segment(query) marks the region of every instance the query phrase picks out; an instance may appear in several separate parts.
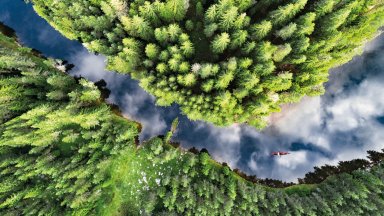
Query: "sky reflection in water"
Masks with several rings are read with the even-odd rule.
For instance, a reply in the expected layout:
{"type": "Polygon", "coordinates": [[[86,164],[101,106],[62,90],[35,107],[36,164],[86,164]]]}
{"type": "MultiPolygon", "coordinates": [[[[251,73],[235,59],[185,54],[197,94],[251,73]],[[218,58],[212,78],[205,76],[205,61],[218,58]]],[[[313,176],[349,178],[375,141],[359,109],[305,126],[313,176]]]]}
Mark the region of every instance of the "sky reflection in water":
{"type": "Polygon", "coordinates": [[[23,1],[7,0],[2,0],[0,4],[0,20],[15,29],[22,43],[30,47],[40,50],[44,55],[68,60],[77,66],[71,71],[71,75],[80,75],[93,81],[103,79],[107,82],[107,86],[111,91],[109,102],[119,105],[125,116],[142,122],[144,129],[141,135],[141,141],[153,136],[163,134],[168,130],[173,119],[178,116],[180,120],[179,128],[174,140],[180,142],[184,148],[206,148],[214,158],[222,162],[226,162],[233,168],[238,168],[249,174],[265,177],[294,181],[316,166],[327,164],[335,164],[339,161],[365,157],[367,150],[378,150],[384,147],[384,34],[366,47],[366,54],[355,58],[352,62],[333,70],[330,77],[330,81],[326,84],[327,93],[322,97],[306,98],[299,104],[284,106],[282,113],[274,114],[271,118],[271,126],[260,132],[251,127],[243,125],[220,128],[200,121],[192,122],[182,115],[176,105],[164,108],[155,105],[155,99],[139,87],[138,82],[125,75],[104,71],[106,58],[88,53],[78,42],[66,39],[35,14],[30,5],[26,5],[23,1]],[[270,156],[271,151],[282,150],[291,151],[290,155],[279,158],[270,156]]]}

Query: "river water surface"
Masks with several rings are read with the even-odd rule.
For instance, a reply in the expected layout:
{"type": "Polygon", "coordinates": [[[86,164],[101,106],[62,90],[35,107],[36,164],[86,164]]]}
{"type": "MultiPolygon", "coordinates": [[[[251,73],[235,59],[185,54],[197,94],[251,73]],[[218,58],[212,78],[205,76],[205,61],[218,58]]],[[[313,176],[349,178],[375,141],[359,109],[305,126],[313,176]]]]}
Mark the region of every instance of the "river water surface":
{"type": "Polygon", "coordinates": [[[103,79],[107,82],[107,86],[111,91],[109,102],[117,104],[125,116],[140,121],[143,125],[143,131],[139,139],[143,141],[153,136],[163,134],[168,130],[173,119],[179,116],[180,124],[174,140],[180,142],[183,148],[195,147],[199,149],[206,148],[215,159],[227,163],[233,168],[238,168],[246,173],[260,177],[274,178],[289,181],[294,181],[315,167],[327,164],[335,164],[339,161],[366,157],[366,150],[381,150],[384,146],[384,34],[366,46],[364,54],[356,58],[348,64],[332,70],[330,80],[326,85],[327,93],[321,97],[307,98],[298,104],[284,106],[283,112],[272,115],[270,127],[260,131],[245,125],[236,125],[224,128],[217,127],[200,121],[191,121],[181,114],[178,106],[164,107],[156,107],[154,98],[139,87],[137,81],[133,80],[127,75],[122,75],[112,72],[105,71],[105,59],[102,55],[97,56],[86,51],[81,44],[76,41],[71,41],[63,37],[34,12],[31,5],[19,0],[0,0],[0,20],[15,30],[22,43],[41,52],[48,57],[64,59],[76,65],[70,75],[80,75],[92,81],[103,79]],[[271,151],[290,151],[290,155],[282,157],[274,157],[270,156],[271,151]]]}

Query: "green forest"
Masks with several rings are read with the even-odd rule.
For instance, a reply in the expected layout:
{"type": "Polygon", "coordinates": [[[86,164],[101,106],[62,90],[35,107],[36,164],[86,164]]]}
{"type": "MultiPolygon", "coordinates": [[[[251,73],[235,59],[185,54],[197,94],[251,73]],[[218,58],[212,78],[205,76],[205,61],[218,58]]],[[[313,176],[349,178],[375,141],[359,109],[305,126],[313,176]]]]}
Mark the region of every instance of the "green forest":
{"type": "Polygon", "coordinates": [[[62,61],[45,58],[32,49],[21,46],[14,36],[0,33],[0,209],[0,215],[193,215],[381,215],[384,208],[384,152],[369,152],[368,160],[358,160],[347,162],[342,162],[337,166],[328,166],[317,168],[300,180],[301,184],[280,188],[266,186],[268,181],[246,176],[212,160],[207,152],[193,152],[174,147],[176,144],[170,141],[178,123],[176,119],[168,133],[163,136],[155,137],[139,145],[138,138],[141,127],[140,123],[123,118],[118,110],[107,104],[103,95],[103,86],[87,81],[80,77],[72,77],[65,73],[65,66],[62,61]]]}
{"type": "Polygon", "coordinates": [[[282,104],[298,102],[303,96],[316,96],[324,93],[323,83],[328,80],[329,69],[350,61],[352,57],[362,52],[362,46],[377,35],[377,31],[384,22],[384,2],[380,0],[263,0],[256,1],[246,0],[167,0],[161,1],[127,0],[30,0],[34,5],[34,10],[68,38],[78,40],[91,51],[108,56],[108,69],[128,74],[140,81],[140,86],[156,97],[158,105],[167,106],[176,103],[190,120],[203,120],[219,126],[225,126],[237,123],[244,123],[263,129],[267,124],[267,118],[271,113],[280,111],[282,104]]]}

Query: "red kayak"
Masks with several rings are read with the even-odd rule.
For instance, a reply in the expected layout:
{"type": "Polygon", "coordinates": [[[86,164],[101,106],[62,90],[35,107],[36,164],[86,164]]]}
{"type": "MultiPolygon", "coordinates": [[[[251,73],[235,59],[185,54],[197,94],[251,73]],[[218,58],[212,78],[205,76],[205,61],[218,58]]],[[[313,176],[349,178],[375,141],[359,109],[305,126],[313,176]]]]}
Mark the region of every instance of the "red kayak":
{"type": "Polygon", "coordinates": [[[275,156],[279,156],[291,154],[289,152],[285,152],[279,151],[277,152],[272,152],[271,156],[272,155],[275,156]]]}

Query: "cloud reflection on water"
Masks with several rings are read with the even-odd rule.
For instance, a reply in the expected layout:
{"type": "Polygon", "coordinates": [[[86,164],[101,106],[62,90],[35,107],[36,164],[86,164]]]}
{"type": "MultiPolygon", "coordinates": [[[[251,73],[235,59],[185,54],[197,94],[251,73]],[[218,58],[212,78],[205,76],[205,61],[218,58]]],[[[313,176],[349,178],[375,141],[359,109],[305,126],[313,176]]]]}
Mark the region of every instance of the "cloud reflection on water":
{"type": "Polygon", "coordinates": [[[346,160],[365,157],[367,150],[373,149],[378,150],[384,147],[383,142],[384,138],[383,125],[376,119],[384,114],[384,71],[384,36],[376,41],[376,49],[371,47],[369,53],[361,57],[357,57],[351,62],[333,71],[330,77],[330,81],[326,84],[328,92],[322,97],[304,98],[301,103],[284,106],[283,112],[274,114],[271,118],[271,126],[260,132],[249,126],[239,125],[222,128],[200,121],[192,122],[180,115],[178,107],[174,106],[165,108],[156,106],[154,97],[148,94],[138,86],[138,82],[131,79],[127,76],[105,71],[105,56],[90,54],[84,49],[71,56],[70,62],[76,65],[72,74],[81,75],[93,81],[103,79],[107,82],[107,86],[111,91],[109,102],[119,105],[124,115],[139,121],[143,123],[143,132],[141,136],[141,141],[153,136],[165,133],[173,119],[178,115],[181,119],[181,124],[174,140],[180,141],[184,148],[196,147],[208,149],[212,156],[220,162],[226,162],[233,168],[239,168],[250,174],[256,174],[260,177],[283,179],[293,181],[302,176],[314,166],[320,166],[326,163],[334,164],[341,160],[346,160]],[[290,155],[279,158],[270,156],[271,151],[284,150],[291,151],[290,155]]]}
{"type": "Polygon", "coordinates": [[[327,92],[323,97],[306,98],[299,104],[284,106],[283,112],[273,115],[271,126],[260,132],[248,126],[242,125],[220,128],[200,121],[192,122],[179,113],[177,105],[165,108],[156,106],[154,98],[140,88],[137,81],[131,80],[129,76],[105,71],[105,58],[100,55],[89,54],[78,42],[68,40],[63,37],[33,12],[32,7],[20,1],[4,0],[0,3],[0,19],[15,29],[22,42],[31,47],[37,48],[46,55],[66,59],[77,66],[70,72],[74,75],[80,75],[93,81],[103,79],[107,82],[107,86],[111,91],[109,101],[118,105],[126,116],[142,122],[144,127],[140,139],[145,140],[152,136],[163,134],[168,130],[172,121],[176,117],[180,117],[180,126],[174,139],[181,142],[184,148],[207,148],[214,158],[222,162],[226,162],[233,168],[238,168],[250,174],[256,174],[260,177],[264,177],[291,180],[301,177],[315,166],[320,166],[326,163],[334,164],[341,160],[347,160],[364,157],[367,150],[384,148],[383,118],[384,110],[384,35],[366,47],[368,53],[333,71],[330,77],[330,81],[326,84],[327,92]],[[292,154],[280,158],[270,156],[270,152],[277,150],[288,150],[292,154]]]}

